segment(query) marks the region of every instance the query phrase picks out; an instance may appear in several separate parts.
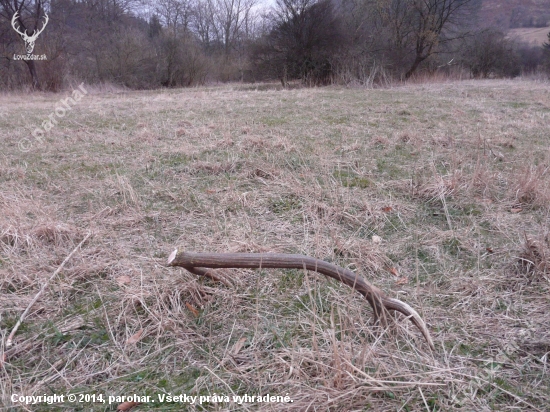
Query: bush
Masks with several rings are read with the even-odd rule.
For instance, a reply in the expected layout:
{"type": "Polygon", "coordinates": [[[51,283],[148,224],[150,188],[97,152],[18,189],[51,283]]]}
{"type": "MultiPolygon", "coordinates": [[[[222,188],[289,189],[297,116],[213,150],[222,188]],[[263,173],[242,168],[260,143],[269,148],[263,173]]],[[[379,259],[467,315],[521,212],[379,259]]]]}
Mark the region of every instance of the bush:
{"type": "Polygon", "coordinates": [[[523,74],[535,73],[542,67],[544,62],[543,55],[543,48],[539,46],[534,46],[524,43],[518,45],[517,50],[517,54],[520,60],[521,64],[521,70],[523,74]]]}
{"type": "Polygon", "coordinates": [[[550,31],[548,34],[548,41],[543,45],[542,52],[542,63],[543,67],[548,74],[550,75],[550,31]]]}
{"type": "Polygon", "coordinates": [[[520,58],[517,52],[515,43],[507,38],[503,32],[493,29],[487,29],[467,38],[464,45],[461,60],[463,64],[470,70],[472,76],[476,78],[499,77],[514,77],[519,75],[521,71],[521,65],[520,58]]]}

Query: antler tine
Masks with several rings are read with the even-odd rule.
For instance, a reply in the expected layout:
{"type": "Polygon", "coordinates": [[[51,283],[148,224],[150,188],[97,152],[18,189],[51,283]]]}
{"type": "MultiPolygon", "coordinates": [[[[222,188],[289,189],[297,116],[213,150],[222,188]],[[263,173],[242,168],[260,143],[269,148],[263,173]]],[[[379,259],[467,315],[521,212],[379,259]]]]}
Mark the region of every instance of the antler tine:
{"type": "Polygon", "coordinates": [[[46,14],[44,14],[44,22],[41,29],[36,31],[37,32],[33,32],[33,36],[31,37],[35,38],[44,30],[49,21],[49,16],[46,14]]]}
{"type": "Polygon", "coordinates": [[[18,23],[16,21],[19,17],[19,10],[17,10],[14,14],[11,21],[12,25],[12,26],[16,32],[22,36],[27,36],[26,29],[24,33],[20,31],[20,25],[16,26],[18,27],[14,26],[18,23]]]}
{"type": "Polygon", "coordinates": [[[389,298],[380,290],[351,271],[331,263],[303,255],[271,253],[199,253],[179,252],[177,248],[170,255],[167,262],[168,266],[180,266],[188,269],[199,268],[249,268],[253,269],[270,268],[305,269],[318,272],[341,282],[356,290],[365,297],[373,309],[376,318],[385,314],[387,310],[397,311],[410,318],[414,325],[420,330],[430,347],[434,350],[434,345],[425,322],[415,310],[407,304],[397,299],[389,298]]]}

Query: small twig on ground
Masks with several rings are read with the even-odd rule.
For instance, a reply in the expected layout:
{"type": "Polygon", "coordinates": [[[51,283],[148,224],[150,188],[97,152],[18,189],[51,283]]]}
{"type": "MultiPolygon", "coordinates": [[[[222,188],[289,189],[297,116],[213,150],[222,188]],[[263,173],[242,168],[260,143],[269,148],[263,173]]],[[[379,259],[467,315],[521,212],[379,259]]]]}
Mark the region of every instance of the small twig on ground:
{"type": "Polygon", "coordinates": [[[427,411],[430,412],[430,409],[426,400],[422,391],[420,387],[418,387],[418,389],[420,393],[422,398],[427,411]]]}
{"type": "Polygon", "coordinates": [[[85,237],[72,251],[64,260],[52,275],[46,281],[42,286],[38,292],[22,314],[8,337],[5,344],[6,348],[11,347],[14,337],[18,329],[24,320],[30,310],[42,294],[48,285],[51,280],[60,272],[73,255],[85,242],[91,235],[90,231],[85,237]]]}

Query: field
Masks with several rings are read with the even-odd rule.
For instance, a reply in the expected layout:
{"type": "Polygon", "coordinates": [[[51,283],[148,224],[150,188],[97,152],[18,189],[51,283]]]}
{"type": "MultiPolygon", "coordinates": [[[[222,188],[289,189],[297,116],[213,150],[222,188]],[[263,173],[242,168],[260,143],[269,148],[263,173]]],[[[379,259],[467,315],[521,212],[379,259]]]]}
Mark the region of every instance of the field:
{"type": "Polygon", "coordinates": [[[550,83],[503,80],[421,84],[371,90],[334,87],[286,90],[250,85],[142,92],[86,88],[87,93],[60,117],[64,94],[5,94],[0,96],[0,354],[0,410],[115,410],[123,395],[152,396],[134,410],[257,411],[487,411],[548,410],[550,403],[550,83]],[[385,292],[410,304],[426,320],[436,347],[432,352],[412,323],[400,315],[383,326],[373,324],[373,313],[367,302],[352,289],[315,273],[298,270],[221,270],[222,283],[193,275],[181,268],[167,267],[165,261],[175,247],[196,252],[273,252],[305,254],[352,269],[385,292]],[[11,395],[103,394],[105,402],[21,405],[11,395]],[[293,403],[232,402],[233,395],[289,396],[293,403]],[[6,347],[6,339],[43,284],[47,286],[14,334],[14,345],[6,347]],[[182,400],[160,402],[159,394],[204,396],[191,405],[182,400]],[[37,140],[30,134],[51,116],[58,123],[37,140]],[[66,257],[88,234],[92,233],[57,275],[50,278],[66,257]]]}
{"type": "Polygon", "coordinates": [[[534,46],[541,46],[549,41],[548,36],[549,31],[550,33],[550,27],[545,27],[541,28],[522,28],[510,29],[508,32],[508,36],[515,39],[522,41],[534,46]]]}

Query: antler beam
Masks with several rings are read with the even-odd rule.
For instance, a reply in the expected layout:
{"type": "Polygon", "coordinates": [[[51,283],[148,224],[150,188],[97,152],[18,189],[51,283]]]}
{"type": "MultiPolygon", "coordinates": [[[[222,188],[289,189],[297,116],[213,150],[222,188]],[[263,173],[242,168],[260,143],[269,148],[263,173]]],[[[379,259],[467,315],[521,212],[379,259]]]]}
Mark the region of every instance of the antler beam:
{"type": "Polygon", "coordinates": [[[389,298],[379,289],[361,278],[352,271],[327,262],[304,255],[271,253],[193,253],[176,250],[170,254],[167,262],[168,266],[180,266],[198,274],[197,269],[208,268],[247,268],[251,269],[270,268],[305,269],[321,273],[345,284],[356,290],[365,297],[373,309],[375,318],[384,317],[387,310],[399,312],[410,318],[414,325],[420,330],[430,347],[434,350],[434,345],[425,322],[415,310],[407,304],[397,299],[389,298]]]}

